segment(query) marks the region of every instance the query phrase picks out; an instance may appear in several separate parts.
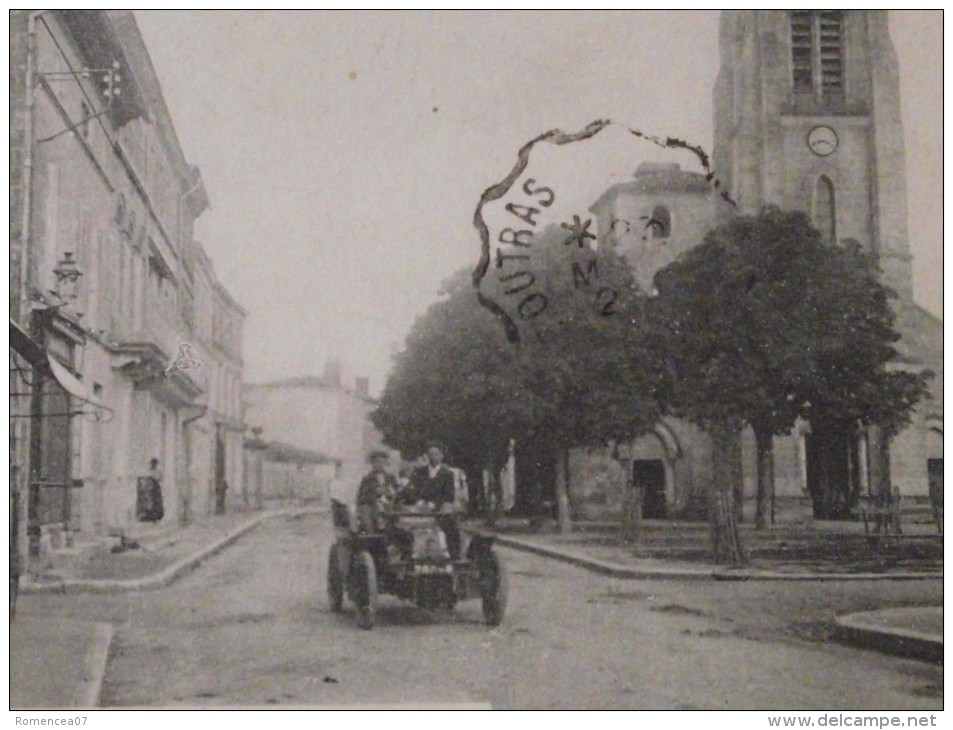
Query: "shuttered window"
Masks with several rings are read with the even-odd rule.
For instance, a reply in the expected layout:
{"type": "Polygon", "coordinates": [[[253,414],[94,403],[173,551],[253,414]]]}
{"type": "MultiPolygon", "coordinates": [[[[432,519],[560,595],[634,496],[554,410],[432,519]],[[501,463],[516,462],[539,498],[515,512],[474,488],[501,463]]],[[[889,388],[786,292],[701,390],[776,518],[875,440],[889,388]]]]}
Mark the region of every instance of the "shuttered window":
{"type": "Polygon", "coordinates": [[[812,13],[808,11],[792,11],[791,16],[792,65],[794,91],[802,93],[808,93],[813,91],[814,87],[813,57],[813,30],[812,13]]]}
{"type": "Polygon", "coordinates": [[[792,85],[797,95],[811,95],[819,100],[838,101],[844,97],[843,11],[802,11],[798,10],[790,13],[791,35],[791,51],[792,85]]]}

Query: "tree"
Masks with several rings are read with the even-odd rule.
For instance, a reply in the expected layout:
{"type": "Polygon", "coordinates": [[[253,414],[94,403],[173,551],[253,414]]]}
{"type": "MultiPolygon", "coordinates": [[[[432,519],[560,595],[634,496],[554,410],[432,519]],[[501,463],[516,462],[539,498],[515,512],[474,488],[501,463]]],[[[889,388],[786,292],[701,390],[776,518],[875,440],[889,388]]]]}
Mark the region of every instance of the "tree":
{"type": "Polygon", "coordinates": [[[628,437],[652,427],[659,413],[652,388],[646,386],[640,354],[635,347],[633,320],[637,321],[643,299],[624,261],[607,247],[596,251],[587,246],[577,246],[553,227],[537,236],[523,276],[508,275],[493,295],[501,297],[532,280],[547,306],[535,316],[526,336],[517,346],[507,342],[502,327],[493,314],[479,305],[475,292],[461,271],[444,286],[444,297],[416,321],[388,381],[373,420],[392,446],[412,453],[421,449],[427,438],[442,438],[458,460],[499,469],[510,437],[531,445],[533,451],[552,453],[560,495],[560,524],[568,528],[568,501],[565,494],[566,451],[569,447],[628,437]]]}
{"type": "Polygon", "coordinates": [[[606,243],[597,250],[567,238],[553,227],[538,237],[531,264],[540,272],[549,306],[534,324],[531,337],[521,346],[524,384],[544,406],[527,430],[554,456],[561,529],[569,529],[567,484],[568,450],[574,446],[594,445],[628,439],[650,430],[658,420],[660,411],[647,354],[638,348],[638,333],[646,297],[637,285],[629,265],[606,243]]]}
{"type": "Polygon", "coordinates": [[[755,433],[758,458],[757,527],[764,527],[773,487],[772,437],[789,432],[800,417],[816,423],[827,418],[878,425],[892,432],[901,426],[927,387],[923,375],[889,371],[886,366],[896,355],[891,298],[897,296],[880,282],[875,259],[857,246],[826,243],[805,214],[767,207],[757,216],[741,216],[709,232],[703,243],[661,271],[655,279],[660,293],[649,315],[649,345],[664,353],[665,401],[668,411],[716,432],[732,431],[749,424],[755,433]]]}
{"type": "Polygon", "coordinates": [[[507,435],[532,415],[524,413],[534,405],[520,394],[517,373],[517,353],[506,340],[494,316],[478,304],[466,271],[460,271],[446,282],[441,292],[445,298],[433,304],[413,325],[403,351],[398,354],[373,420],[389,444],[407,454],[421,453],[429,439],[442,440],[455,460],[472,468],[488,463],[500,463],[506,447],[507,435]]]}

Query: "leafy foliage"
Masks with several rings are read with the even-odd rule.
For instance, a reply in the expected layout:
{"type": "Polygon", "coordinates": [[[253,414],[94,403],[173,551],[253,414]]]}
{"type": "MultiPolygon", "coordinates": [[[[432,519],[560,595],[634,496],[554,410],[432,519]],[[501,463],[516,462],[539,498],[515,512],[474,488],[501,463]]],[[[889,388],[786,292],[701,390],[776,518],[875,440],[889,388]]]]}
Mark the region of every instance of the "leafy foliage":
{"type": "MultiPolygon", "coordinates": [[[[624,261],[612,251],[565,245],[565,235],[550,227],[536,238],[529,261],[503,264],[528,274],[510,280],[512,290],[532,280],[533,290],[545,296],[547,307],[533,319],[529,335],[517,347],[508,343],[496,318],[480,305],[464,271],[457,274],[444,287],[446,298],[432,305],[414,325],[373,418],[389,443],[407,453],[418,453],[428,438],[445,440],[457,460],[480,464],[503,457],[509,438],[532,443],[535,448],[554,452],[560,448],[626,437],[650,428],[659,414],[652,388],[648,386],[636,346],[635,327],[643,300],[624,261]]],[[[511,296],[530,292],[529,286],[511,296]]]]}
{"type": "Polygon", "coordinates": [[[659,296],[651,308],[644,346],[663,354],[663,399],[672,413],[705,425],[753,426],[756,431],[778,434],[790,431],[798,417],[862,421],[895,431],[905,423],[914,405],[926,392],[926,380],[921,374],[889,371],[887,364],[896,358],[894,316],[889,300],[897,295],[881,284],[874,258],[857,246],[826,244],[804,213],[765,208],[758,216],[742,216],[709,232],[703,243],[657,274],[659,296]]]}

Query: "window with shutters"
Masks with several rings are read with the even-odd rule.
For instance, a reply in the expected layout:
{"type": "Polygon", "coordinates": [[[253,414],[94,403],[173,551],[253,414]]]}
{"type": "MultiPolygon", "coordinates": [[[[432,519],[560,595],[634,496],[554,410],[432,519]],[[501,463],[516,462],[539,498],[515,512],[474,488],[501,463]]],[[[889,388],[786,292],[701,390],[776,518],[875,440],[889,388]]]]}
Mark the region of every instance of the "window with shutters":
{"type": "Polygon", "coordinates": [[[792,86],[796,96],[802,97],[809,96],[819,101],[836,102],[844,100],[843,11],[809,11],[797,10],[790,13],[792,86]]]}

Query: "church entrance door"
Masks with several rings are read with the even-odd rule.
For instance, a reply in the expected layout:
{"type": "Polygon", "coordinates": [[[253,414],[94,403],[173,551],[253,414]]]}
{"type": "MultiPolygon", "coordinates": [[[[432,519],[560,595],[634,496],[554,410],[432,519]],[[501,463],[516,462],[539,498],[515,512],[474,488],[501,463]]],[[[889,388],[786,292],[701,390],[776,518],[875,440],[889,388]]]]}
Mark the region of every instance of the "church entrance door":
{"type": "Polygon", "coordinates": [[[640,488],[643,495],[642,516],[646,519],[665,519],[667,515],[665,491],[665,475],[664,462],[659,459],[633,461],[633,470],[632,474],[633,484],[640,488]]]}

